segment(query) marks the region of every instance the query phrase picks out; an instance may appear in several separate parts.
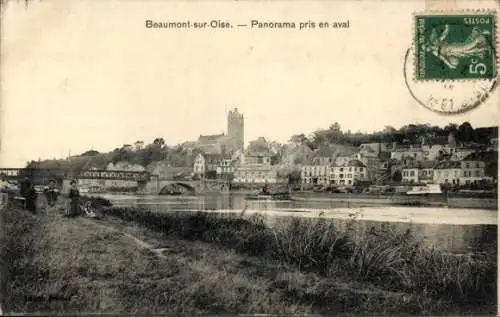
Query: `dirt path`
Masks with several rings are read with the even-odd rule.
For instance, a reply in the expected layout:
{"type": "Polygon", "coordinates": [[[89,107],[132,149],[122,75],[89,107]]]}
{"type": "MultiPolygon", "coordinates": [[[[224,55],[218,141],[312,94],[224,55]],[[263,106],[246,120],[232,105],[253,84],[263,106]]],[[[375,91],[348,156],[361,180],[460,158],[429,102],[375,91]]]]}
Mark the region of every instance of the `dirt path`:
{"type": "Polygon", "coordinates": [[[149,251],[161,258],[165,258],[166,257],[163,253],[169,249],[167,248],[156,248],[152,245],[124,231],[105,224],[94,221],[87,218],[81,218],[81,221],[89,225],[101,228],[105,230],[108,230],[112,232],[117,232],[128,238],[131,241],[141,248],[149,251]]]}

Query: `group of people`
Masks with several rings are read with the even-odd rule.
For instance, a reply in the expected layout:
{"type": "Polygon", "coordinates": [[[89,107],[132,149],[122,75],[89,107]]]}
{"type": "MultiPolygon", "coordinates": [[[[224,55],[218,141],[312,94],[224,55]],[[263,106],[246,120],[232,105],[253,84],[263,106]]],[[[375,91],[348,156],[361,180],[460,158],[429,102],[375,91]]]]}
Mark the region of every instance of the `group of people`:
{"type": "MultiPolygon", "coordinates": [[[[84,206],[81,205],[81,201],[80,192],[78,188],[78,184],[76,180],[72,180],[70,184],[71,186],[68,195],[70,201],[65,213],[66,216],[71,217],[81,215],[85,215],[91,217],[95,217],[95,212],[90,200],[86,202],[84,206]]],[[[37,203],[39,195],[32,181],[27,177],[20,182],[19,193],[24,203],[24,208],[36,214],[37,210],[37,203]]],[[[42,190],[48,207],[55,207],[58,200],[59,190],[55,180],[50,180],[47,186],[42,190]]],[[[0,192],[7,193],[9,192],[9,187],[10,183],[8,183],[3,174],[0,180],[0,192]]]]}

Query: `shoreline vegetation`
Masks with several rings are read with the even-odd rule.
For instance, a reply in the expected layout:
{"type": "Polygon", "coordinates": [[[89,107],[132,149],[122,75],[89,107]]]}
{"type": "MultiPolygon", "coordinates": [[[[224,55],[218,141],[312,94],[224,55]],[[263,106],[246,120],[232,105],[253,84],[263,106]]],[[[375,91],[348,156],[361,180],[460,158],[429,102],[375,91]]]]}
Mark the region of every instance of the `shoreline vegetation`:
{"type": "Polygon", "coordinates": [[[497,241],[485,245],[482,253],[457,256],[424,246],[411,231],[396,233],[388,227],[374,228],[361,235],[354,229],[358,221],[352,220],[342,227],[328,220],[290,218],[288,222],[277,228],[269,228],[260,216],[242,214],[238,216],[202,213],[153,213],[145,209],[112,207],[104,198],[90,198],[99,209],[99,220],[84,218],[66,218],[61,216],[65,203],[62,198],[56,207],[34,215],[11,204],[3,211],[2,261],[2,292],[4,296],[2,306],[4,313],[141,313],[218,314],[231,313],[377,315],[433,315],[496,314],[497,241]]]}

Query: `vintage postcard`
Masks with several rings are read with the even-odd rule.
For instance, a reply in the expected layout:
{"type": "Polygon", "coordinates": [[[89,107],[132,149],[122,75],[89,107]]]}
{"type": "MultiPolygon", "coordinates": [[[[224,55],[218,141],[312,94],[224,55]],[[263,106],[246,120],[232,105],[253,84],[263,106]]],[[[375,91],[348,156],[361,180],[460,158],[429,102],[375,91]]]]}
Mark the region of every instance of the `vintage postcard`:
{"type": "Polygon", "coordinates": [[[499,80],[499,2],[495,0],[339,0],[277,1],[1,0],[0,173],[0,315],[30,314],[35,315],[115,314],[120,315],[279,315],[352,316],[497,315],[498,131],[500,103],[499,80]]]}

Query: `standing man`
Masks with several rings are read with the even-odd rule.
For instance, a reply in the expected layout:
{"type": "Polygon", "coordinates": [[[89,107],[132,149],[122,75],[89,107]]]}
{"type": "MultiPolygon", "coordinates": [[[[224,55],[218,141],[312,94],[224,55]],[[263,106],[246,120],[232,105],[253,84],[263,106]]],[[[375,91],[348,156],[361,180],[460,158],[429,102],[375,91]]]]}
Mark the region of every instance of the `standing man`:
{"type": "Polygon", "coordinates": [[[22,181],[21,180],[20,189],[20,194],[24,199],[24,208],[28,208],[27,207],[28,196],[31,188],[31,182],[28,177],[24,177],[26,178],[22,181]]]}

